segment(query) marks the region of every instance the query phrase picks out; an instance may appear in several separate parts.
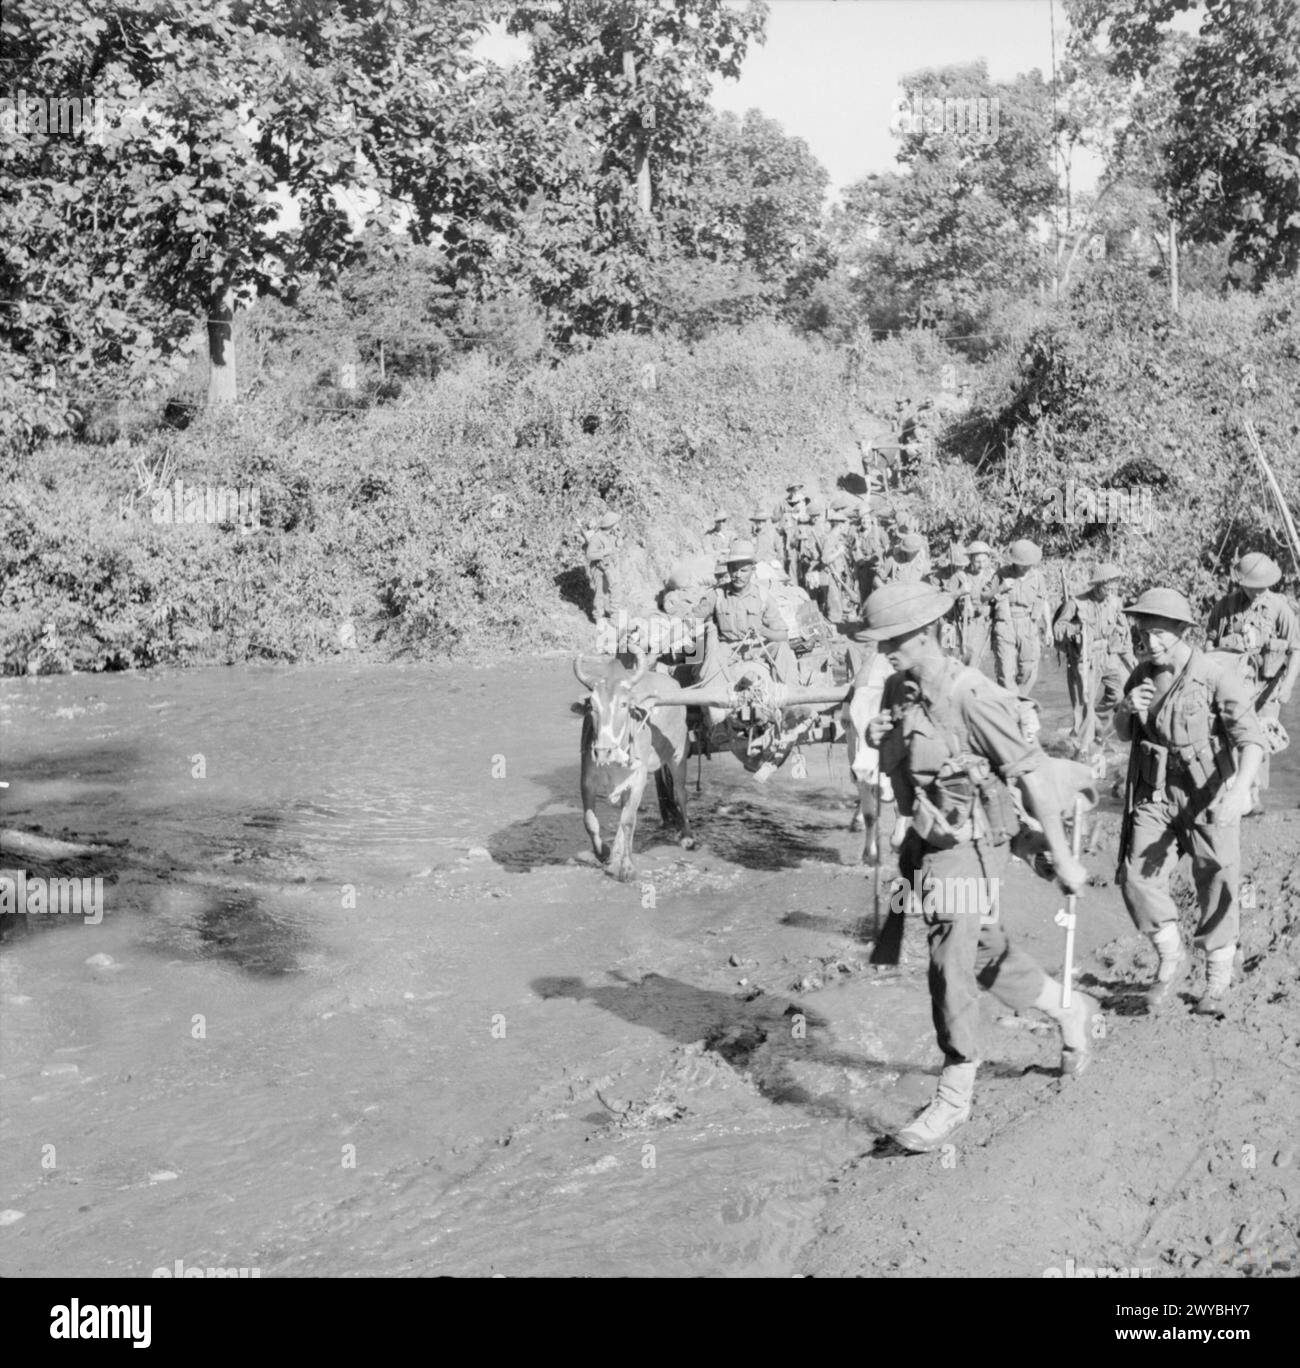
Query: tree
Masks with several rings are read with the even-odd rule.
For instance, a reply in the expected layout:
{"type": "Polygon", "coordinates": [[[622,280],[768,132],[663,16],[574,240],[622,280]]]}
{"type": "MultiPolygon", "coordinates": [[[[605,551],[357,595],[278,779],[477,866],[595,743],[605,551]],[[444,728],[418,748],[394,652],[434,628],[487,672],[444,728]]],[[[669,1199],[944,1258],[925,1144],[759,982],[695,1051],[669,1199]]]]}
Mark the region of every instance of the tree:
{"type": "MultiPolygon", "coordinates": [[[[1169,126],[1159,184],[1187,237],[1203,243],[1230,242],[1230,261],[1252,271],[1257,285],[1271,277],[1293,274],[1300,263],[1300,13],[1293,0],[1209,0],[1199,8],[1200,24],[1196,36],[1176,58],[1165,114],[1169,126]]],[[[1103,37],[1109,70],[1123,78],[1146,78],[1166,56],[1170,42],[1169,26],[1176,16],[1193,8],[1195,0],[1071,0],[1072,50],[1082,51],[1103,37]]]]}
{"type": "Polygon", "coordinates": [[[614,326],[644,326],[651,320],[646,297],[646,267],[658,248],[658,229],[666,216],[685,207],[690,167],[711,122],[707,101],[712,78],[737,76],[749,44],[763,39],[767,6],[756,0],[737,6],[721,0],[557,0],[507,7],[509,32],[530,36],[529,77],[569,136],[556,173],[542,192],[542,220],[533,236],[540,296],[549,307],[564,310],[574,332],[597,333],[614,326]]]}
{"type": "Polygon", "coordinates": [[[918,128],[905,116],[899,129],[902,173],[871,176],[848,189],[836,227],[843,258],[856,269],[865,304],[877,323],[890,327],[905,318],[941,317],[967,325],[975,320],[991,294],[1026,288],[1041,276],[1040,250],[1032,230],[1057,199],[1057,181],[1048,156],[1051,130],[1050,95],[1038,72],[1020,76],[1008,84],[991,84],[983,61],[965,66],[923,71],[903,79],[913,107],[920,101],[924,112],[918,128]],[[974,101],[996,99],[997,125],[942,128],[943,101],[974,101]]]}
{"type": "Polygon", "coordinates": [[[29,89],[97,94],[107,106],[102,139],[61,138],[36,127],[0,142],[0,234],[7,243],[0,289],[20,306],[1,320],[8,387],[23,404],[23,431],[58,430],[78,388],[104,371],[145,387],[199,318],[206,320],[211,367],[210,402],[235,397],[228,345],[233,312],[260,295],[290,294],[303,279],[328,279],[355,254],[354,217],[376,226],[411,217],[417,231],[457,251],[464,221],[484,218],[502,193],[491,169],[474,160],[474,138],[490,136],[490,114],[476,112],[471,44],[488,20],[485,0],[358,0],[326,11],[314,0],[171,0],[164,17],[149,0],[127,0],[108,11],[89,0],[71,0],[59,7],[6,7],[0,29],[9,59],[21,65],[29,89]]]}

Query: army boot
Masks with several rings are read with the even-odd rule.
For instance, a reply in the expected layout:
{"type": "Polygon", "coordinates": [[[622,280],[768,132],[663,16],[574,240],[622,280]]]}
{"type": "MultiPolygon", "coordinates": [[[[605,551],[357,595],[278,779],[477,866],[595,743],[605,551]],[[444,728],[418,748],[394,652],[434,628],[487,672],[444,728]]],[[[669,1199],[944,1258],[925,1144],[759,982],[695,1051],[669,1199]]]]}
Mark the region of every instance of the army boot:
{"type": "Polygon", "coordinates": [[[900,1146],[914,1153],[925,1153],[936,1149],[970,1118],[973,1089],[978,1062],[950,1065],[943,1067],[935,1099],[894,1137],[900,1146]]]}
{"type": "Polygon", "coordinates": [[[1091,996],[1076,989],[1072,990],[1069,1008],[1061,1008],[1062,985],[1049,976],[1033,1006],[1051,1016],[1060,1026],[1062,1041],[1061,1074],[1067,1077],[1077,1077],[1084,1072],[1091,1059],[1091,1022],[1099,1011],[1099,1003],[1091,996]]]}
{"type": "Polygon", "coordinates": [[[1171,1000],[1190,968],[1190,957],[1183,948],[1177,924],[1167,923],[1150,937],[1159,954],[1159,965],[1155,981],[1143,996],[1149,1011],[1157,1011],[1171,1000]]]}
{"type": "Polygon", "coordinates": [[[1236,946],[1234,945],[1207,952],[1207,981],[1205,991],[1198,1000],[1194,1009],[1197,1014],[1214,1017],[1222,1017],[1231,982],[1236,946]]]}

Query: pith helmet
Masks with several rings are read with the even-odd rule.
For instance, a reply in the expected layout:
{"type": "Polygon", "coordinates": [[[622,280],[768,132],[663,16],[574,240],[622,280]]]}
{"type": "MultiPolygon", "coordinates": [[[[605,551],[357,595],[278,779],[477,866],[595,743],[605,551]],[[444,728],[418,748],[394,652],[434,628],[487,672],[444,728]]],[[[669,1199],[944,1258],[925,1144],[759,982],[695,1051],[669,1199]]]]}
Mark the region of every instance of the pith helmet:
{"type": "Polygon", "coordinates": [[[788,486],[786,503],[793,505],[808,498],[806,486],[801,483],[788,486]]]}
{"type": "Polygon", "coordinates": [[[969,545],[967,550],[970,555],[982,554],[989,555],[993,555],[993,548],[987,542],[980,540],[976,540],[969,545]]]}
{"type": "Polygon", "coordinates": [[[1124,576],[1120,568],[1112,563],[1106,562],[1098,565],[1093,572],[1090,583],[1095,585],[1120,579],[1124,576]]]}
{"type": "Polygon", "coordinates": [[[760,509],[755,509],[749,516],[750,523],[763,523],[771,520],[770,514],[760,509]]]}
{"type": "Polygon", "coordinates": [[[869,596],[864,606],[865,625],[855,636],[862,641],[881,641],[924,626],[941,618],[953,607],[955,600],[953,595],[924,583],[895,584],[884,585],[869,596]]]}
{"type": "Polygon", "coordinates": [[[617,526],[621,519],[621,515],[616,512],[608,512],[599,520],[599,527],[605,530],[609,530],[617,526]]]}
{"type": "Polygon", "coordinates": [[[1033,566],[1039,564],[1042,558],[1041,548],[1030,539],[1021,539],[1012,543],[1008,551],[1009,558],[1014,564],[1022,566],[1033,566]]]}
{"type": "Polygon", "coordinates": [[[909,531],[900,536],[897,543],[897,548],[904,553],[911,555],[917,555],[925,548],[924,538],[917,532],[909,531]]]}
{"type": "Polygon", "coordinates": [[[1282,577],[1281,569],[1271,558],[1262,553],[1252,552],[1242,556],[1234,566],[1234,577],[1243,587],[1260,588],[1267,588],[1277,583],[1282,577]]]}
{"type": "Polygon", "coordinates": [[[715,526],[725,523],[729,520],[729,514],[724,510],[718,510],[713,513],[713,522],[715,526]]]}
{"type": "Polygon", "coordinates": [[[1195,623],[1197,619],[1187,599],[1179,592],[1170,588],[1157,587],[1144,591],[1135,602],[1122,608],[1125,614],[1132,617],[1158,617],[1186,623],[1195,623]]]}
{"type": "Polygon", "coordinates": [[[739,564],[755,564],[755,548],[752,542],[745,540],[736,540],[731,545],[725,556],[725,563],[729,566],[739,564]]]}

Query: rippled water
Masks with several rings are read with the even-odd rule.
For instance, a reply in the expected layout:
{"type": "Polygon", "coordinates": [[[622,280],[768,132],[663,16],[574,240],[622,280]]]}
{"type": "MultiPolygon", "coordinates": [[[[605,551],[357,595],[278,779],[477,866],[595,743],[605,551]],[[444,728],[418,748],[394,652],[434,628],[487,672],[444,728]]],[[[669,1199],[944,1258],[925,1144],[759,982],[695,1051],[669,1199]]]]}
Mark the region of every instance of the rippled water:
{"type": "MultiPolygon", "coordinates": [[[[0,961],[0,1135],[10,1156],[55,1146],[56,1165],[12,1164],[0,1207],[24,1213],[0,1229],[0,1269],[8,1273],[143,1273],[174,1262],[261,1266],[264,1275],[432,1273],[785,1274],[812,1231],[827,1177],[870,1144],[878,1118],[902,1116],[930,1093],[935,1056],[920,964],[880,978],[863,971],[854,927],[866,909],[842,751],[810,751],[807,778],[756,786],[728,756],[709,761],[696,805],[704,847],[688,854],[662,841],[650,816],[638,832],[640,883],[620,887],[591,867],[577,806],[575,686],[565,661],[546,660],[504,669],[331,666],[11,680],[0,683],[3,824],[119,844],[94,869],[110,877],[102,926],[33,918],[11,928],[0,961]],[[793,987],[812,968],[828,986],[812,994],[793,987]],[[807,1017],[807,1039],[791,1031],[796,1012],[807,1017]]],[[[1049,728],[1065,713],[1062,677],[1050,672],[1041,691],[1049,728]]],[[[1276,767],[1271,806],[1297,804],[1295,764],[1276,767]]]]}

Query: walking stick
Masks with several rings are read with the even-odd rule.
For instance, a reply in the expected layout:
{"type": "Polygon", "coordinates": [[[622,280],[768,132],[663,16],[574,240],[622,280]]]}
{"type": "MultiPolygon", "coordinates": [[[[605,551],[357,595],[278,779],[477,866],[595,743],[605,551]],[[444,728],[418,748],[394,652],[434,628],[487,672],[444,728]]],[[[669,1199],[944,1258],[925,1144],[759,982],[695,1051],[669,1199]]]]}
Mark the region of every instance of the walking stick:
{"type": "MultiPolygon", "coordinates": [[[[1066,941],[1063,973],[1062,1008],[1069,1008],[1071,998],[1078,894],[1072,893],[1067,897],[1067,906],[1064,911],[1058,912],[1054,920],[1066,930],[1066,941]]],[[[1072,854],[1077,861],[1080,857],[1084,802],[1080,793],[1075,799],[1072,838],[1072,854]]]]}

